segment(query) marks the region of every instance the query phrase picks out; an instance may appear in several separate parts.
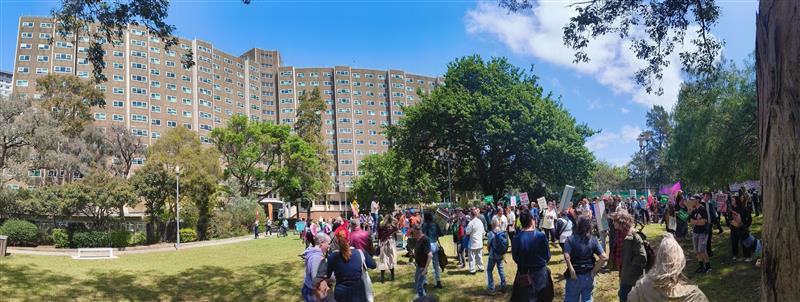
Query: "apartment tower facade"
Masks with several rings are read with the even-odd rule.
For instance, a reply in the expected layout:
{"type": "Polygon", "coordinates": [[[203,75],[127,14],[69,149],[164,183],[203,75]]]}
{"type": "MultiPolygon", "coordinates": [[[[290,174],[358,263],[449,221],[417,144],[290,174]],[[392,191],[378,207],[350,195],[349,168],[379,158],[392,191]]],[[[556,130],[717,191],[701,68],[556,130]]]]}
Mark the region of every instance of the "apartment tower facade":
{"type": "MultiPolygon", "coordinates": [[[[366,156],[385,152],[390,144],[382,130],[383,126],[393,124],[403,117],[403,108],[419,102],[418,90],[427,94],[442,82],[440,78],[411,74],[398,70],[363,69],[346,66],[320,67],[304,67],[284,66],[279,51],[253,48],[238,56],[216,49],[212,43],[200,40],[179,38],[178,44],[167,50],[162,42],[142,28],[131,27],[124,32],[123,39],[105,44],[106,81],[97,87],[106,94],[106,107],[93,109],[95,123],[100,127],[124,126],[151,145],[171,128],[182,126],[197,132],[202,142],[208,145],[211,129],[224,126],[232,115],[244,115],[255,121],[292,125],[295,121],[300,96],[317,88],[327,106],[323,116],[323,132],[328,153],[335,162],[330,175],[335,182],[325,204],[319,210],[340,210],[346,206],[343,201],[359,171],[358,165],[366,156]],[[195,66],[187,69],[182,66],[181,57],[187,50],[192,50],[195,66]]],[[[75,75],[87,79],[91,78],[92,66],[86,59],[86,49],[89,45],[89,36],[71,37],[63,38],[57,34],[54,20],[46,17],[20,17],[13,77],[13,92],[37,99],[36,79],[50,73],[75,75]]],[[[146,159],[140,158],[134,164],[141,165],[146,159]]]]}

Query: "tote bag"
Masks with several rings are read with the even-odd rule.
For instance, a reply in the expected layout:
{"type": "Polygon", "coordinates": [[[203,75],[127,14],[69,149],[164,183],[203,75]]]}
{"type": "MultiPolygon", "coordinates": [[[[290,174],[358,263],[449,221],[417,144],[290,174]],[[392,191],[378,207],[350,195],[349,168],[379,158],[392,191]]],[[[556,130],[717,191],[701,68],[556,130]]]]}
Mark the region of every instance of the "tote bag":
{"type": "Polygon", "coordinates": [[[369,269],[366,267],[365,260],[365,255],[359,248],[358,250],[362,259],[362,280],[364,285],[367,301],[372,302],[374,302],[374,294],[371,280],[367,271],[369,269]]]}

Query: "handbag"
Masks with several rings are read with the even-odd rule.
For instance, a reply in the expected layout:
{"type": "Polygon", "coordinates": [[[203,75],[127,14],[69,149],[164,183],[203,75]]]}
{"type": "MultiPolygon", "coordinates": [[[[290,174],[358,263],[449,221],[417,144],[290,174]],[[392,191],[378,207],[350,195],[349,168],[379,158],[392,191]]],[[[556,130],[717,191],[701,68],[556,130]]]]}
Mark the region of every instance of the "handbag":
{"type": "Polygon", "coordinates": [[[445,267],[446,267],[448,263],[448,259],[442,247],[437,238],[437,243],[438,247],[437,256],[439,261],[439,265],[441,269],[441,271],[445,271],[445,267]]]}
{"type": "Polygon", "coordinates": [[[357,249],[359,252],[362,258],[362,279],[365,290],[366,297],[368,302],[374,302],[374,294],[371,280],[367,271],[367,268],[365,262],[365,254],[359,249],[357,249]]]}

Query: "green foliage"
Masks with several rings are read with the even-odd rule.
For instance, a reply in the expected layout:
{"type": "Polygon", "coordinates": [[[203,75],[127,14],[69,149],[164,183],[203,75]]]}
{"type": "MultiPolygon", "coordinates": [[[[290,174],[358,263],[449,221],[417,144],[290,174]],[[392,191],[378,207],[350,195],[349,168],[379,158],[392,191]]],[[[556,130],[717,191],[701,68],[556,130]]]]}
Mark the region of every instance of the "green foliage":
{"type": "MultiPolygon", "coordinates": [[[[48,113],[31,106],[31,100],[15,94],[8,97],[0,95],[0,170],[11,169],[19,173],[25,170],[24,163],[29,159],[28,155],[34,148],[49,144],[52,140],[52,135],[59,133],[57,126],[48,113]]],[[[7,179],[3,178],[0,182],[1,184],[7,179]]]]}
{"type": "Polygon", "coordinates": [[[607,190],[615,190],[626,189],[626,182],[628,179],[628,172],[626,168],[622,166],[615,166],[605,161],[596,161],[595,167],[597,167],[592,176],[592,182],[591,191],[600,192],[604,192],[607,190]]]}
{"type": "Polygon", "coordinates": [[[391,148],[387,153],[367,156],[362,162],[359,168],[364,174],[356,178],[352,193],[364,204],[368,204],[374,196],[381,205],[381,209],[394,209],[394,204],[411,204],[438,201],[436,186],[429,173],[421,169],[415,169],[412,165],[410,160],[402,158],[391,148]]]}
{"type": "Polygon", "coordinates": [[[188,228],[181,228],[179,232],[181,240],[181,242],[192,242],[197,241],[197,233],[194,229],[188,228]]]}
{"type": "Polygon", "coordinates": [[[113,231],[108,234],[108,238],[110,246],[116,248],[120,248],[127,247],[129,243],[131,237],[131,233],[125,230],[116,230],[118,231],[113,231]]]}
{"type": "Polygon", "coordinates": [[[300,200],[302,206],[310,210],[311,200],[320,200],[330,187],[331,182],[330,177],[331,160],[326,151],[328,147],[324,144],[323,129],[322,131],[323,119],[323,114],[326,108],[326,104],[321,97],[319,89],[316,87],[309,93],[303,94],[299,99],[299,108],[298,106],[295,127],[295,133],[312,148],[316,156],[312,158],[310,152],[303,150],[306,154],[301,155],[305,159],[300,167],[295,167],[302,170],[300,194],[289,194],[293,197],[300,200]]]}
{"type": "Polygon", "coordinates": [[[249,233],[255,220],[255,212],[259,211],[259,216],[263,221],[266,216],[262,206],[255,200],[239,197],[231,199],[229,203],[220,208],[215,210],[211,220],[209,232],[211,238],[226,238],[245,235],[249,233]]]}
{"type": "Polygon", "coordinates": [[[675,125],[668,155],[669,162],[676,167],[678,177],[686,182],[691,188],[700,189],[704,187],[719,188],[727,188],[728,183],[759,178],[759,172],[757,108],[755,72],[753,62],[746,62],[745,66],[739,67],[731,62],[724,62],[719,65],[718,70],[709,76],[698,77],[683,85],[673,115],[675,125]]]}
{"type": "Polygon", "coordinates": [[[63,128],[65,133],[72,136],[76,136],[84,130],[85,126],[89,124],[94,120],[91,111],[92,107],[105,107],[105,94],[96,88],[92,82],[84,80],[74,75],[65,75],[49,74],[36,80],[36,89],[41,95],[43,102],[42,106],[45,108],[55,108],[58,110],[48,110],[53,117],[63,128]]]}
{"type": "Polygon", "coordinates": [[[662,106],[654,105],[646,114],[647,119],[646,122],[648,129],[644,132],[652,137],[645,147],[642,152],[635,153],[628,165],[628,173],[629,177],[628,182],[635,188],[643,188],[643,183],[646,171],[648,188],[657,188],[662,185],[671,184],[675,182],[674,172],[666,159],[666,155],[670,146],[670,140],[673,131],[673,127],[670,115],[662,106]]]}
{"type": "Polygon", "coordinates": [[[280,164],[281,157],[285,152],[285,144],[291,135],[291,129],[285,125],[275,125],[264,122],[252,122],[245,116],[234,116],[228,122],[227,127],[218,127],[213,130],[210,137],[216,148],[222,155],[225,162],[225,177],[235,179],[239,187],[239,195],[248,196],[256,189],[265,189],[257,186],[260,182],[265,182],[271,185],[275,184],[274,180],[280,175],[285,174],[285,167],[280,164]]]}
{"type": "MultiPolygon", "coordinates": [[[[148,149],[148,162],[157,167],[167,166],[167,171],[175,171],[176,166],[180,167],[180,192],[183,197],[189,198],[197,209],[198,216],[197,227],[198,237],[201,241],[207,238],[207,230],[211,212],[211,197],[214,193],[222,173],[219,163],[219,154],[213,149],[202,147],[197,133],[183,127],[179,127],[169,131],[148,149]]],[[[166,211],[171,218],[175,218],[175,200],[167,199],[166,211]]]]}
{"type": "Polygon", "coordinates": [[[128,245],[129,246],[134,246],[143,245],[147,244],[146,232],[132,232],[129,238],[128,245]]]}
{"type": "Polygon", "coordinates": [[[586,126],[577,123],[558,101],[543,93],[543,89],[538,85],[536,76],[524,72],[508,63],[506,59],[496,58],[486,61],[475,55],[459,59],[449,64],[444,85],[438,87],[429,95],[423,95],[419,104],[406,109],[406,116],[399,124],[388,127],[388,134],[401,155],[411,160],[414,166],[431,172],[436,178],[436,182],[446,186],[447,162],[437,158],[441,152],[453,160],[454,188],[465,191],[480,190],[485,194],[498,198],[511,188],[522,188],[538,183],[546,183],[548,187],[557,187],[569,184],[585,187],[590,181],[589,173],[593,168],[593,156],[584,145],[587,138],[595,133],[586,126]]]}
{"type": "MultiPolygon", "coordinates": [[[[151,228],[154,230],[161,220],[161,216],[165,213],[165,206],[171,201],[174,205],[175,193],[175,179],[174,174],[164,169],[163,166],[151,161],[147,161],[145,165],[140,169],[131,177],[130,182],[138,196],[144,199],[147,214],[151,228]]],[[[150,238],[149,242],[154,242],[156,238],[150,238]]]]}
{"type": "Polygon", "coordinates": [[[105,232],[101,231],[91,231],[87,232],[79,232],[73,234],[72,243],[73,248],[88,248],[109,247],[111,244],[111,240],[109,234],[105,232]]]}
{"type": "Polygon", "coordinates": [[[125,179],[114,177],[104,171],[95,171],[82,180],[68,184],[63,187],[63,195],[66,200],[75,207],[77,213],[79,213],[91,219],[94,227],[99,228],[106,226],[111,221],[112,215],[119,215],[125,205],[133,205],[138,202],[137,198],[132,188],[125,179]]]}
{"type": "Polygon", "coordinates": [[[24,220],[14,219],[9,219],[0,227],[0,235],[4,235],[8,236],[8,244],[16,246],[34,246],[38,244],[37,240],[38,236],[38,229],[35,224],[24,220]]]}
{"type": "Polygon", "coordinates": [[[57,249],[58,248],[66,248],[70,246],[69,236],[66,230],[58,228],[56,228],[51,231],[51,240],[57,249]]]}
{"type": "MultiPolygon", "coordinates": [[[[649,92],[662,81],[664,68],[670,64],[670,57],[679,45],[684,45],[687,34],[694,32],[698,35],[690,40],[695,47],[688,47],[679,53],[684,69],[705,73],[711,72],[714,68],[715,61],[722,48],[722,42],[711,34],[711,27],[718,21],[720,11],[714,0],[698,1],[689,0],[669,1],[627,0],[608,0],[604,1],[581,1],[570,5],[577,12],[564,27],[564,43],[576,51],[575,62],[588,62],[590,58],[587,48],[596,37],[608,35],[633,40],[631,47],[637,58],[647,61],[647,65],[635,73],[635,80],[649,92]],[[693,30],[690,25],[698,27],[693,30]]],[[[535,7],[537,0],[500,0],[500,6],[513,11],[523,11],[535,7]]],[[[660,94],[663,90],[659,85],[655,91],[660,94]]]]}

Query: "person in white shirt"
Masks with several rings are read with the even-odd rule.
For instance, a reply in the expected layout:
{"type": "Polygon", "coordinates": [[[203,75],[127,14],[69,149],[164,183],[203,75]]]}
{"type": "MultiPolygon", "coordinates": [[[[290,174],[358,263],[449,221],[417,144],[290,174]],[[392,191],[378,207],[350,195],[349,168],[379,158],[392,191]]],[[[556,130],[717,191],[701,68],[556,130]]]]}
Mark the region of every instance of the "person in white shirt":
{"type": "MultiPolygon", "coordinates": [[[[371,203],[370,212],[370,217],[371,215],[373,221],[373,225],[375,226],[379,225],[379,214],[380,206],[378,202],[374,199],[373,199],[371,203]]],[[[372,229],[372,233],[377,233],[377,227],[373,227],[372,229]]]]}
{"type": "Polygon", "coordinates": [[[515,234],[516,232],[516,217],[515,208],[514,206],[510,206],[507,211],[506,216],[508,219],[508,224],[507,229],[509,236],[509,242],[512,242],[515,234]]]}
{"type": "Polygon", "coordinates": [[[472,207],[472,219],[468,224],[465,233],[470,237],[469,246],[469,270],[471,274],[476,274],[475,267],[481,272],[484,272],[484,265],[482,257],[483,243],[483,238],[485,231],[482,221],[478,217],[480,214],[478,208],[472,207]]]}
{"type": "Polygon", "coordinates": [[[545,235],[549,242],[555,243],[557,239],[553,234],[553,230],[555,226],[555,222],[557,218],[557,213],[554,202],[550,201],[548,204],[548,208],[545,211],[544,216],[541,227],[545,235]]]}
{"type": "Polygon", "coordinates": [[[491,225],[494,226],[494,230],[497,231],[506,231],[508,227],[509,223],[509,221],[505,214],[504,208],[502,207],[498,207],[496,213],[492,218],[491,225]]]}

